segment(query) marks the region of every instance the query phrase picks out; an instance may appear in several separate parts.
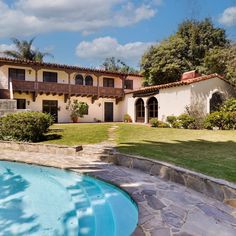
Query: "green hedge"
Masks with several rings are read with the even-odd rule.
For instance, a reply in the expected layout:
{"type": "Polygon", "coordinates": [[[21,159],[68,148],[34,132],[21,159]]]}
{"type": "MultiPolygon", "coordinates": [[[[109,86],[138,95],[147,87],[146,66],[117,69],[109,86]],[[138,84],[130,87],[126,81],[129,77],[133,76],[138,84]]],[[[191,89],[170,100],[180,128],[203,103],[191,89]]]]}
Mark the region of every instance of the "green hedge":
{"type": "Polygon", "coordinates": [[[0,118],[0,139],[5,140],[11,140],[24,141],[35,142],[39,141],[43,139],[43,135],[48,132],[48,128],[53,124],[53,119],[51,115],[40,112],[21,112],[17,113],[9,114],[5,116],[0,118]]]}
{"type": "Polygon", "coordinates": [[[236,112],[230,112],[216,111],[218,112],[214,112],[206,116],[204,123],[204,127],[207,129],[210,129],[217,128],[221,130],[225,130],[236,129],[236,112]]]}

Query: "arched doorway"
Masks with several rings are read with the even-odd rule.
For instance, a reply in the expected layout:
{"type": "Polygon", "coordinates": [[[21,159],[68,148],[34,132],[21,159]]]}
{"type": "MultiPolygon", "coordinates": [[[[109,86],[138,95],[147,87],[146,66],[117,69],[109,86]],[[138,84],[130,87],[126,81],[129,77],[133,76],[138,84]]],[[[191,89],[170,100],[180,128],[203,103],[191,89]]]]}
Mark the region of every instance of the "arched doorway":
{"type": "Polygon", "coordinates": [[[140,122],[144,123],[145,117],[145,113],[144,102],[142,98],[140,98],[136,101],[135,105],[136,111],[136,122],[140,122]]]}
{"type": "Polygon", "coordinates": [[[148,107],[148,121],[150,121],[150,119],[154,118],[158,118],[158,102],[156,98],[155,97],[151,97],[148,101],[147,105],[148,107]]]}
{"type": "Polygon", "coordinates": [[[214,92],[216,93],[213,93],[211,98],[210,101],[210,113],[217,111],[218,111],[224,100],[222,94],[218,92],[214,92]]]}

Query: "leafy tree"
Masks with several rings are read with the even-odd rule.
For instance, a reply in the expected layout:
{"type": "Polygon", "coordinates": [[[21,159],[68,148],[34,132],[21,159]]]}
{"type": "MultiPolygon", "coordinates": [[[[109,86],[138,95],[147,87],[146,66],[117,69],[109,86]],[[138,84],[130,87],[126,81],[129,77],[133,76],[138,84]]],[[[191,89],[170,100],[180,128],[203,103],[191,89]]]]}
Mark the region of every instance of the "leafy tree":
{"type": "Polygon", "coordinates": [[[12,38],[12,42],[13,42],[16,48],[16,50],[7,50],[3,52],[6,56],[8,56],[12,57],[16,59],[26,59],[26,60],[42,62],[45,56],[53,56],[49,53],[45,52],[41,52],[37,49],[35,50],[32,45],[35,39],[36,38],[33,38],[30,40],[29,41],[25,40],[20,40],[16,38],[12,38]]]}
{"type": "Polygon", "coordinates": [[[222,48],[215,48],[208,51],[204,59],[204,72],[211,73],[217,73],[224,76],[227,79],[233,83],[236,83],[236,46],[235,44],[233,45],[228,46],[230,47],[222,48]]]}
{"type": "Polygon", "coordinates": [[[189,70],[207,71],[204,64],[206,54],[211,50],[216,48],[221,49],[229,47],[229,42],[226,37],[225,31],[223,29],[214,27],[214,26],[210,19],[206,19],[202,21],[188,20],[180,24],[176,33],[160,43],[153,46],[142,56],[141,65],[142,72],[145,78],[145,83],[149,85],[160,84],[177,81],[179,80],[182,73],[189,70]]]}
{"type": "Polygon", "coordinates": [[[120,59],[116,59],[115,57],[109,57],[107,58],[106,58],[102,65],[102,68],[103,66],[105,70],[114,71],[122,72],[127,73],[134,73],[138,71],[133,68],[129,66],[124,62],[120,59]]]}

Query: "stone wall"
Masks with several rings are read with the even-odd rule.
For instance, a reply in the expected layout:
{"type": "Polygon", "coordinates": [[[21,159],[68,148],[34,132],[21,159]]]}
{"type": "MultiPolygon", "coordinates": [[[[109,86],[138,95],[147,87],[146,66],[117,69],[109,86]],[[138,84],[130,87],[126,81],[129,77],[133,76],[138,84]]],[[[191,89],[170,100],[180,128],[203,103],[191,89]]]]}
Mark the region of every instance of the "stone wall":
{"type": "Polygon", "coordinates": [[[0,99],[0,117],[6,114],[16,112],[16,108],[17,108],[16,104],[16,100],[4,99],[0,99]]]}
{"type": "Polygon", "coordinates": [[[63,155],[78,155],[79,151],[83,150],[82,146],[75,146],[71,147],[63,145],[44,144],[36,143],[28,143],[18,142],[4,141],[0,141],[0,147],[1,149],[5,149],[17,151],[35,152],[44,153],[54,154],[63,155]]]}
{"type": "Polygon", "coordinates": [[[130,168],[135,168],[159,177],[165,180],[174,182],[185,186],[208,196],[215,199],[230,205],[236,208],[236,184],[223,180],[214,178],[209,176],[192,171],[179,167],[166,163],[142,157],[123,154],[115,152],[107,161],[112,163],[130,168]]]}

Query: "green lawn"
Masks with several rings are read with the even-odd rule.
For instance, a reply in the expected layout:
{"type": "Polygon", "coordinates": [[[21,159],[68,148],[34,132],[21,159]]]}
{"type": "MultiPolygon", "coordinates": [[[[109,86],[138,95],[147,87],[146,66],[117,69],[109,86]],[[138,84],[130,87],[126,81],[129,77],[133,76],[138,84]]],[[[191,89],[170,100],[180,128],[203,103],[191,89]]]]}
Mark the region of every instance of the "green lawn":
{"type": "Polygon", "coordinates": [[[90,144],[99,143],[108,139],[108,130],[110,126],[111,128],[111,124],[56,124],[51,127],[47,138],[52,140],[44,141],[44,143],[67,145],[72,146],[82,144],[90,144]],[[56,137],[55,139],[53,138],[56,137]]]}
{"type": "Polygon", "coordinates": [[[212,176],[228,180],[236,183],[236,131],[218,131],[196,130],[174,129],[153,128],[141,125],[134,125],[120,124],[117,133],[118,150],[124,153],[140,155],[151,158],[171,163],[212,176]]]}
{"type": "MultiPolygon", "coordinates": [[[[236,131],[218,131],[196,130],[153,128],[142,125],[125,124],[117,123],[118,128],[116,131],[116,139],[119,151],[124,153],[140,155],[151,158],[167,162],[216,177],[236,182],[236,131]]],[[[49,138],[60,135],[57,139],[45,141],[49,143],[69,145],[90,144],[102,142],[108,139],[108,130],[113,124],[62,124],[60,125],[53,125],[52,130],[49,135],[49,138]]]]}

